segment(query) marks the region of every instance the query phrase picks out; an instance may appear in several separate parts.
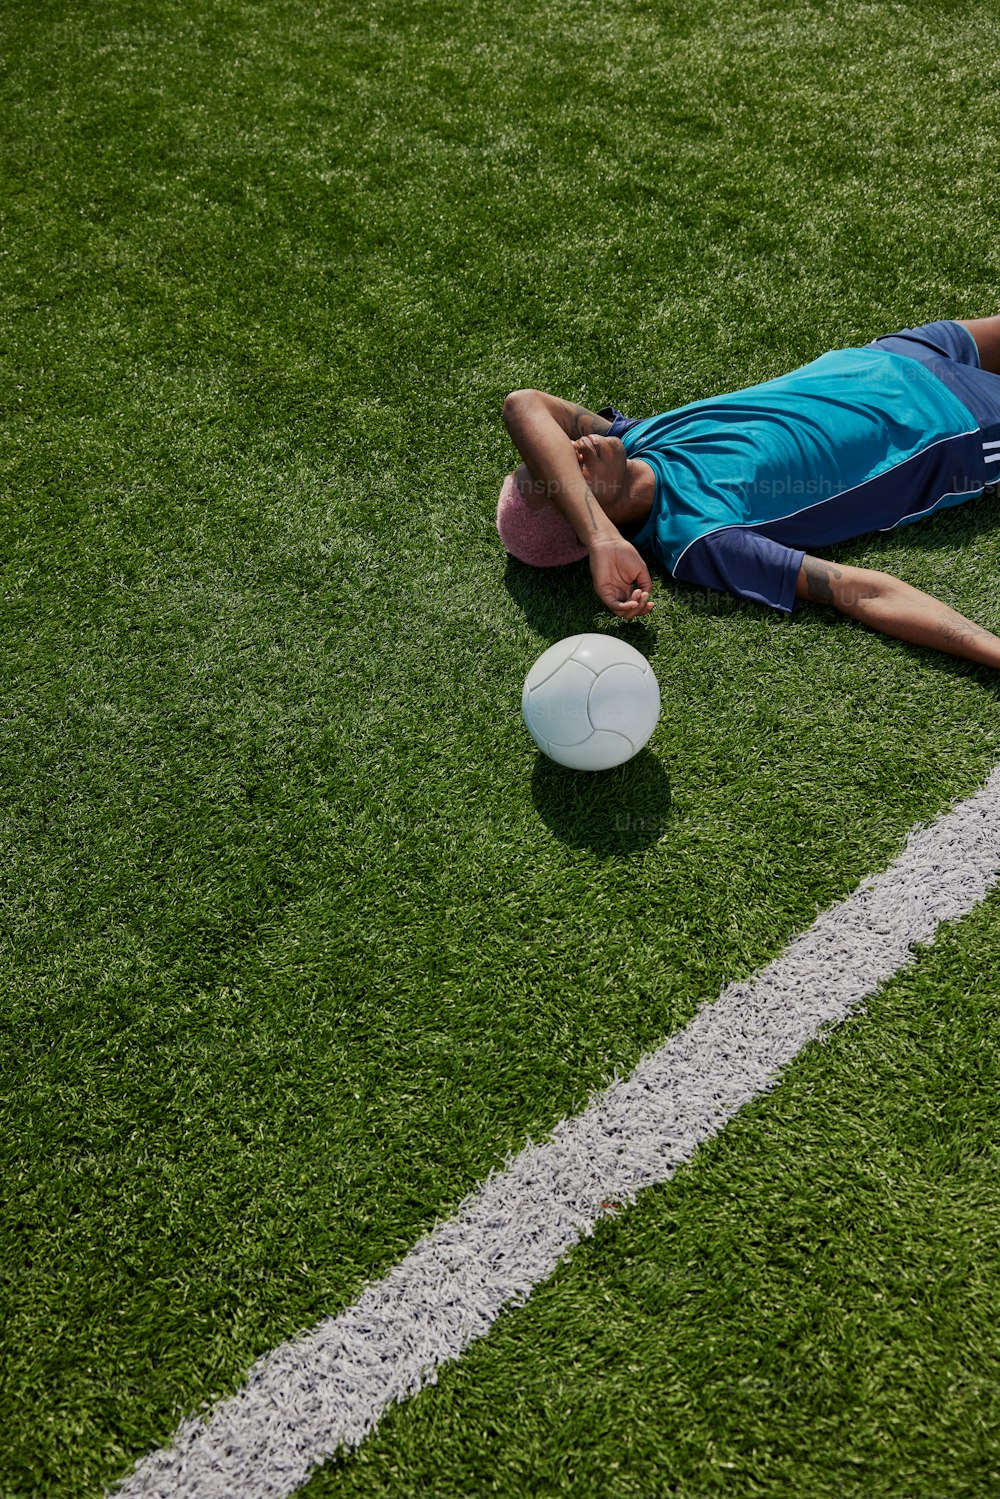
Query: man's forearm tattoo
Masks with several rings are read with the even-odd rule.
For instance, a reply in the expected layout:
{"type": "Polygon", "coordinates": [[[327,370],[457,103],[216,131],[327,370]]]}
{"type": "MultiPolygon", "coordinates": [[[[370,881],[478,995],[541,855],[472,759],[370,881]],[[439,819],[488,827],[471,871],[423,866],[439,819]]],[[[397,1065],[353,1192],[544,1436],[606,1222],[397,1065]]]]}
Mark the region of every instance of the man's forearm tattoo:
{"type": "Polygon", "coordinates": [[[815,603],[836,606],[832,585],[833,581],[839,581],[843,576],[842,571],[834,565],[815,558],[807,558],[803,563],[806,579],[807,599],[815,603]]]}
{"type": "Polygon", "coordinates": [[[595,533],[599,528],[597,517],[595,513],[595,502],[590,489],[587,487],[584,494],[584,499],[591,528],[595,533]]]}

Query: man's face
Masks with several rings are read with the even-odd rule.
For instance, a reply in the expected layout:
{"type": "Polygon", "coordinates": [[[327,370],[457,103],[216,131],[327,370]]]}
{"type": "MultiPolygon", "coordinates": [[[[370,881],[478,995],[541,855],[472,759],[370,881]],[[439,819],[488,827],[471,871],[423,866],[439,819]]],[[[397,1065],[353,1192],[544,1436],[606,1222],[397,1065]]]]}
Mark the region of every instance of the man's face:
{"type": "Polygon", "coordinates": [[[627,458],[623,444],[619,438],[593,434],[589,434],[574,440],[573,445],[581,471],[589,487],[605,512],[610,514],[625,494],[627,458]]]}

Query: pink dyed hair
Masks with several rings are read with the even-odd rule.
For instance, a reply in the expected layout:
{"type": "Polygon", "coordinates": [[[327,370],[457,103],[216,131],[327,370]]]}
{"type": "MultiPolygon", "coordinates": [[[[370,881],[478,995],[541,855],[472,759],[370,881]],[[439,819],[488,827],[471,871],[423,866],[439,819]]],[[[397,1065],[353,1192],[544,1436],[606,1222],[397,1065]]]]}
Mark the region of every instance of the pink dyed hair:
{"type": "Polygon", "coordinates": [[[579,541],[570,523],[550,500],[529,503],[524,497],[514,477],[512,473],[505,478],[499,494],[496,522],[501,541],[508,553],[532,567],[549,567],[563,565],[580,560],[587,555],[587,550],[579,541]]]}

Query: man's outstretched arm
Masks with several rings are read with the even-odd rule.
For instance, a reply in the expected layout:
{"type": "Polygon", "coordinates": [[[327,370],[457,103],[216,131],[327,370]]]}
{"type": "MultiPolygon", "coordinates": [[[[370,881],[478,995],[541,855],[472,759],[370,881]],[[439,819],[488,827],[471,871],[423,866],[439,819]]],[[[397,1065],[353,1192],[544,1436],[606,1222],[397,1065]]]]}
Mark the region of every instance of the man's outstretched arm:
{"type": "Polygon", "coordinates": [[[831,606],[871,628],[907,642],[936,649],[992,668],[1000,668],[1000,639],[936,599],[889,574],[861,568],[839,565],[811,556],[804,557],[796,585],[796,598],[831,606]]]}

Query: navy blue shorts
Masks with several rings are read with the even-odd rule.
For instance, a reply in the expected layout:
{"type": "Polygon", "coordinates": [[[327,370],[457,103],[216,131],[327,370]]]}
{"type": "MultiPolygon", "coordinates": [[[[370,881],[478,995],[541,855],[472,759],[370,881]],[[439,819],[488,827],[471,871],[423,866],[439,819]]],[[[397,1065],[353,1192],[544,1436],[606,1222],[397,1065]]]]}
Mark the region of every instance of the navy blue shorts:
{"type": "Polygon", "coordinates": [[[956,321],[937,321],[871,340],[870,346],[915,359],[933,372],[967,408],[981,428],[984,441],[997,455],[996,464],[1000,471],[1000,376],[981,369],[977,346],[970,332],[956,321]]]}

